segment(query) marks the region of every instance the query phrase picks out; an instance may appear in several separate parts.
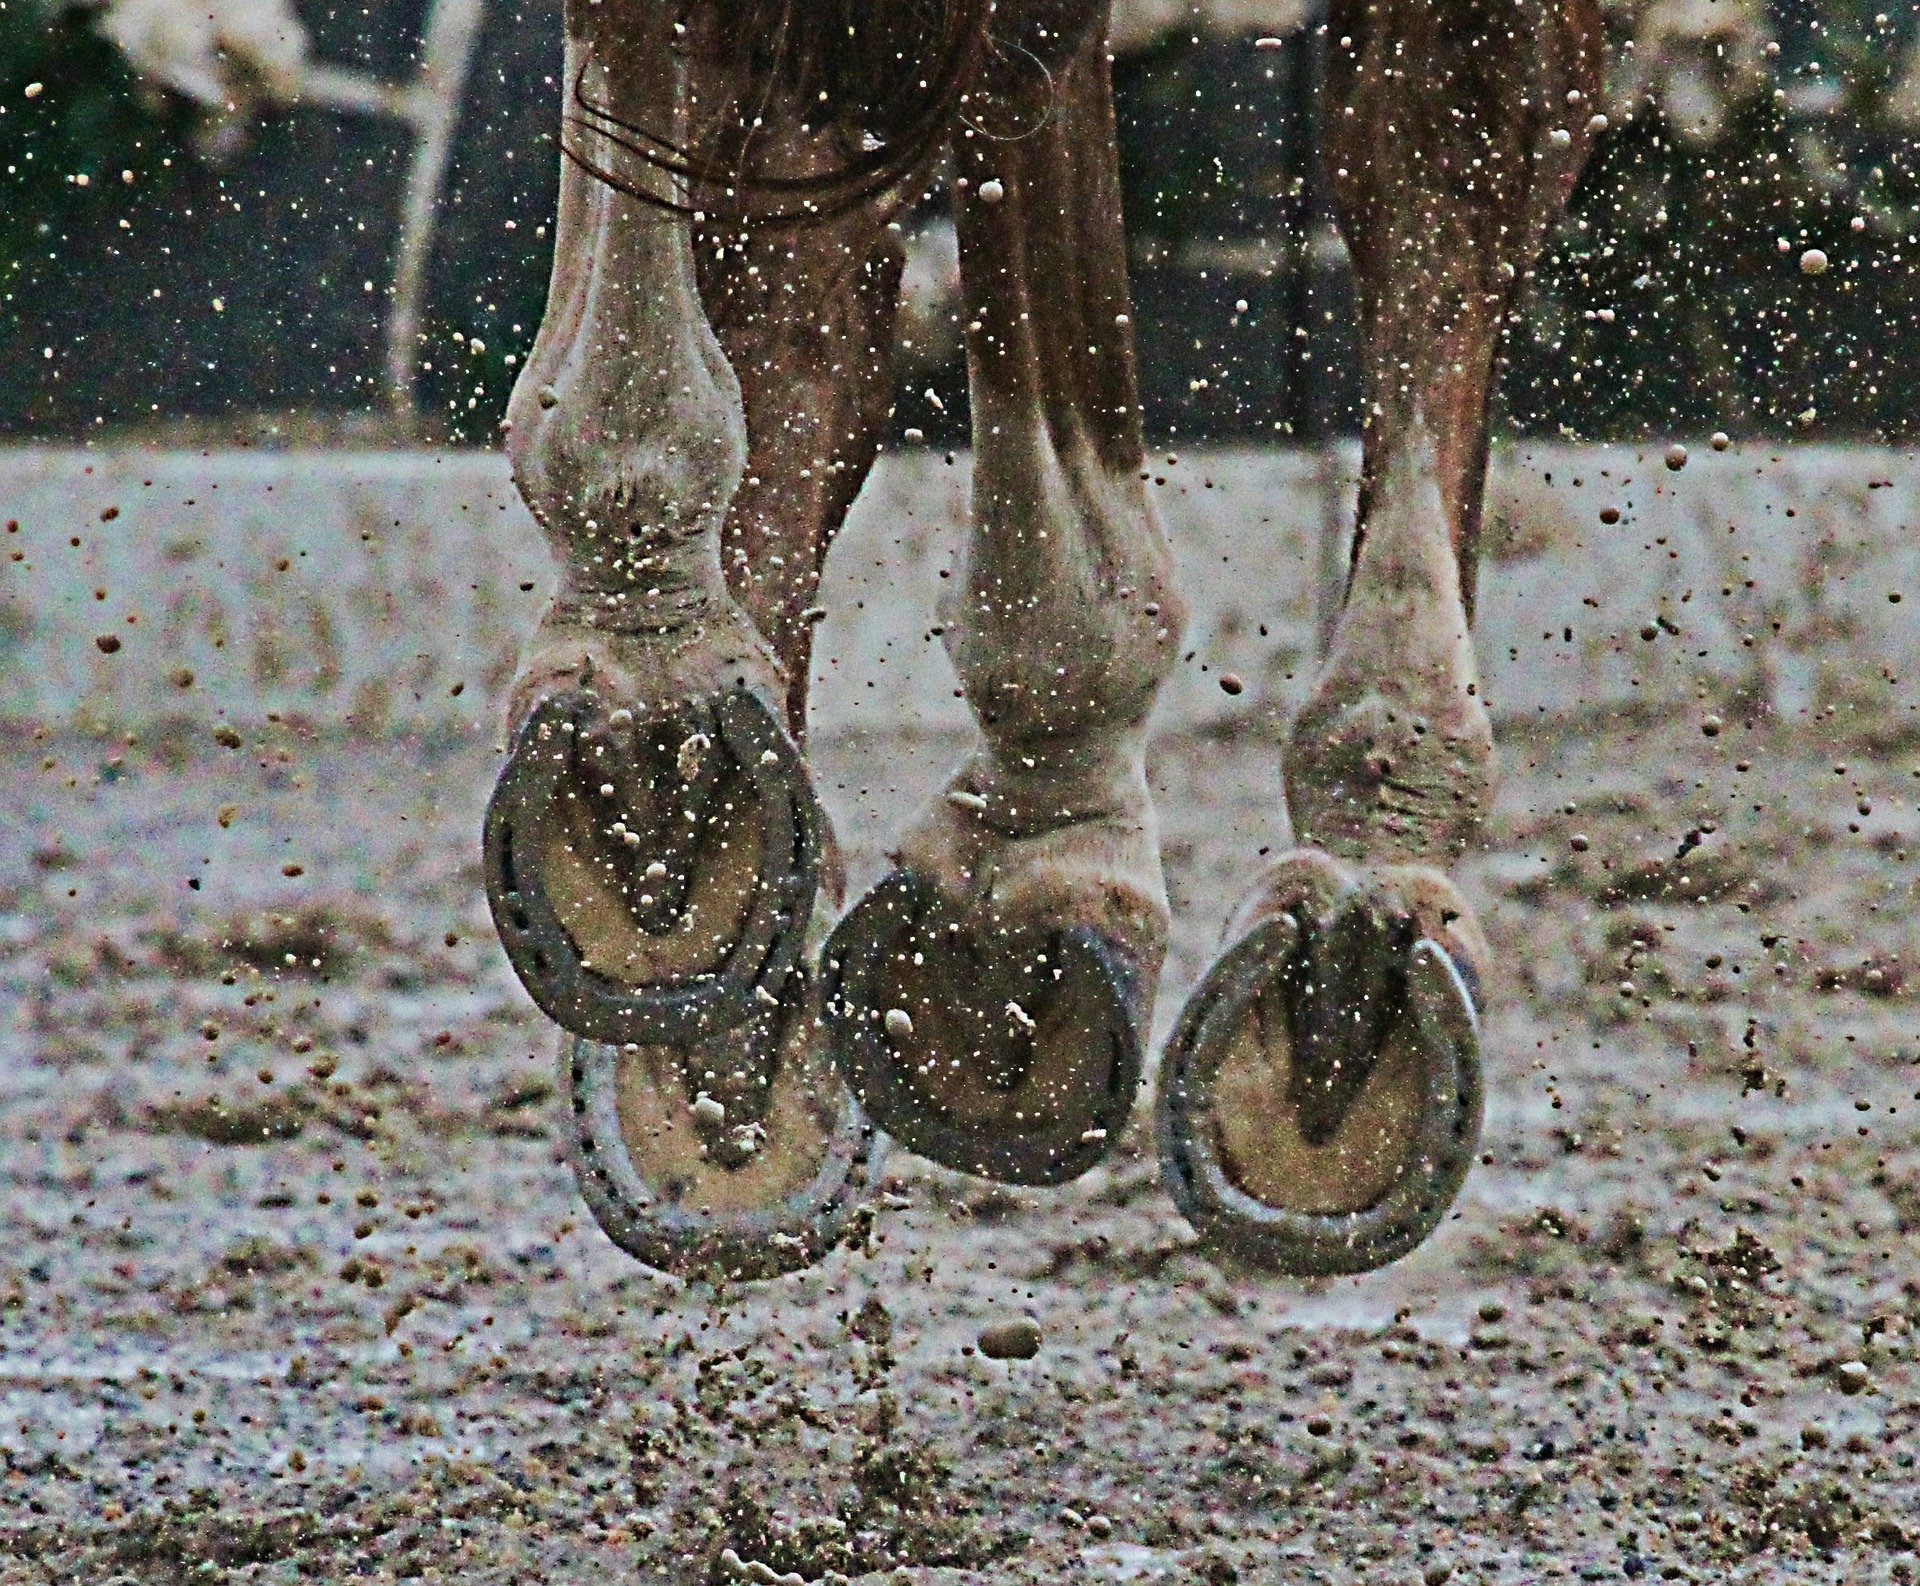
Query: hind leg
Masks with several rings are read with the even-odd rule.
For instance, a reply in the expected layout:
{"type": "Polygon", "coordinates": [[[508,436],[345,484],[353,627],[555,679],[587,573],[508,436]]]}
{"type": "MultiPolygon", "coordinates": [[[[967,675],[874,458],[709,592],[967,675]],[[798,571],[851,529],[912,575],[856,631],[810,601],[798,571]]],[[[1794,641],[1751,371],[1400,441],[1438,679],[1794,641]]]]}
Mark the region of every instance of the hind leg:
{"type": "MultiPolygon", "coordinates": [[[[511,413],[515,477],[562,563],[561,589],[534,639],[510,704],[515,747],[489,810],[486,837],[488,891],[511,957],[538,1002],[562,1026],[576,1169],[584,1196],[607,1233],[632,1254],[661,1269],[757,1277],[805,1263],[835,1239],[877,1162],[877,1141],[818,1047],[803,954],[825,835],[787,719],[795,704],[779,629],[762,636],[753,561],[724,578],[721,552],[743,471],[776,492],[761,514],[766,566],[819,557],[834,503],[777,494],[786,474],[753,427],[770,409],[765,370],[738,384],[702,304],[691,223],[564,166],[552,304],[511,413]]],[[[569,17],[568,78],[634,125],[674,126],[682,72],[668,45],[671,7],[633,0],[569,17]]],[[[609,141],[575,130],[587,160],[616,169],[609,141]]],[[[624,179],[658,182],[656,174],[621,167],[624,179]]]]}
{"type": "Polygon", "coordinates": [[[827,1015],[837,1058],[870,1115],[898,1141],[948,1166],[1016,1183],[1058,1183],[1087,1170],[1116,1139],[1132,1101],[1169,919],[1144,771],[1144,726],[1159,684],[1174,660],[1184,618],[1166,541],[1144,488],[1104,33],[1096,28],[1051,79],[1051,99],[1007,108],[1038,127],[1020,140],[958,139],[955,184],[976,446],[971,537],[942,609],[945,642],[981,731],[981,747],[900,843],[893,872],[849,913],[827,946],[827,1015]]]}
{"type": "Polygon", "coordinates": [[[1329,30],[1328,164],[1359,287],[1366,400],[1363,475],[1353,566],[1328,655],[1288,739],[1286,789],[1298,848],[1277,860],[1238,911],[1225,952],[1184,1009],[1162,1072],[1160,1134],[1167,1182],[1197,1230],[1224,1252],[1275,1270],[1308,1274],[1362,1271],[1402,1256],[1430,1233],[1460,1188],[1478,1136],[1480,1096],[1477,1008],[1486,947],[1468,905],[1443,873],[1477,834],[1493,798],[1495,748],[1468,635],[1498,342],[1520,287],[1578,173],[1599,81],[1599,25],[1587,0],[1391,0],[1377,7],[1337,0],[1329,30]]]}
{"type": "MultiPolygon", "coordinates": [[[[895,338],[905,246],[887,226],[902,207],[900,195],[919,191],[910,177],[880,197],[800,226],[745,226],[718,220],[697,229],[696,248],[702,297],[720,344],[740,383],[748,444],[747,470],[722,528],[722,561],[729,589],[773,649],[787,682],[787,726],[797,740],[804,737],[817,591],[827,551],[870,472],[888,424],[894,397],[895,338]]],[[[775,134],[783,171],[833,170],[848,157],[850,137],[831,132],[775,134]]]]}

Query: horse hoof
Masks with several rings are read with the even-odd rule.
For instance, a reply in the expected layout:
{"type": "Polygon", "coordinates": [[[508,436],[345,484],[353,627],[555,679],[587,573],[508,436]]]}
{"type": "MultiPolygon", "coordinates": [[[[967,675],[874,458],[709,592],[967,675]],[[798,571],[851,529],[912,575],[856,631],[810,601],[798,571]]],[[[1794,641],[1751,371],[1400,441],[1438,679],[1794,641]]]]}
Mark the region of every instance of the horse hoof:
{"type": "Polygon", "coordinates": [[[887,1143],[865,1118],[821,1049],[814,1001],[795,975],[783,1003],[696,1047],[616,1046],[568,1036],[564,1043],[572,1160],[583,1198],[609,1239],[647,1266],[676,1276],[738,1281],[771,1278],[812,1264],[845,1237],[868,1189],[877,1182],[887,1143]]]}
{"type": "Polygon", "coordinates": [[[616,708],[589,690],[547,697],[529,714],[491,796],[484,827],[484,877],[497,930],[518,977],[542,1011],[572,1034],[613,1045],[692,1046],[747,1021],[761,993],[777,992],[799,959],[819,880],[823,821],[799,753],[763,703],[743,689],[647,715],[616,708]]]}
{"type": "Polygon", "coordinates": [[[1427,937],[1353,922],[1349,910],[1323,933],[1287,912],[1268,917],[1223,954],[1184,1008],[1163,1060],[1156,1125],[1163,1176],[1172,1197],[1206,1244],[1231,1260],[1272,1273],[1303,1276],[1354,1274],[1382,1266],[1410,1252],[1432,1232],[1456,1197],[1471,1164],[1483,1115],[1477,1016],[1467,977],[1446,948],[1427,937]]]}
{"type": "Polygon", "coordinates": [[[1045,1187],[1070,1181],[1092,1168],[1115,1144],[1130,1112],[1141,1073],[1142,977],[1124,951],[1087,926],[991,927],[945,903],[930,880],[897,870],[862,899],[834,932],[825,951],[825,1020],[832,1057],[865,1111],[899,1144],[948,1168],[1008,1183],[1045,1187]]]}

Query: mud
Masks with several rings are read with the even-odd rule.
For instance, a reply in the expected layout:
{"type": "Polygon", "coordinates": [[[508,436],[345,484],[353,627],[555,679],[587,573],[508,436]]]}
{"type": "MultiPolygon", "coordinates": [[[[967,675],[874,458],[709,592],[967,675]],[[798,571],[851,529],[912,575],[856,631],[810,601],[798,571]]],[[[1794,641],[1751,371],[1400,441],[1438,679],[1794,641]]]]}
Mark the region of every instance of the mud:
{"type": "MultiPolygon", "coordinates": [[[[112,740],[16,735],[0,753],[0,1176],[0,1582],[568,1581],[1201,1582],[1879,1581],[1912,1579],[1919,1544],[1920,1034],[1913,1015],[1920,719],[1890,682],[1781,719],[1734,695],[1664,717],[1568,719],[1502,745],[1504,782],[1486,845],[1460,872],[1491,939],[1486,1151],[1453,1217],[1422,1250],[1386,1273],[1307,1286],[1233,1276],[1195,1256],[1135,1128],[1114,1161],[1065,1191],[1008,1191],[896,1158],[866,1248],[767,1286],[719,1292],[654,1279],[612,1249],[583,1212],[560,1154],[553,1037],[517,987],[487,927],[476,842],[493,756],[473,742],[278,736],[239,756],[199,732],[112,740]]],[[[1282,840],[1276,726],[1251,703],[1236,727],[1158,740],[1151,755],[1177,922],[1158,1017],[1163,1033],[1263,848],[1282,840]]],[[[954,763],[958,740],[905,733],[825,741],[816,758],[858,888],[880,873],[883,844],[954,763]]]]}

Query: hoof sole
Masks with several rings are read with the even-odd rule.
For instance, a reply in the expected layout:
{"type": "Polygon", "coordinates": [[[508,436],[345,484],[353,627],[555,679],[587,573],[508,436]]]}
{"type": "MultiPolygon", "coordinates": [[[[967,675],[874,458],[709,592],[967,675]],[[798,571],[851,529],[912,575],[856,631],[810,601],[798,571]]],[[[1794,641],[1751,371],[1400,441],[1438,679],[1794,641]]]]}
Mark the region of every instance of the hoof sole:
{"type": "Polygon", "coordinates": [[[483,844],[486,890],[498,933],[518,977],[545,1014],[574,1035],[609,1043],[692,1045],[746,1022],[759,1003],[758,991],[777,992],[798,962],[819,881],[823,820],[798,751],[759,699],[735,691],[615,731],[603,701],[580,691],[547,699],[529,717],[497,782],[486,813],[483,844]],[[653,824],[643,840],[615,828],[624,801],[652,799],[653,824]],[[644,868],[653,850],[671,853],[680,874],[655,882],[644,868]],[[678,900],[652,896],[675,889],[678,900]]]}
{"type": "Polygon", "coordinates": [[[1282,914],[1256,927],[1218,960],[1182,1012],[1164,1057],[1156,1123],[1164,1181],[1183,1214],[1215,1252],[1258,1270],[1297,1276],[1351,1275],[1384,1266],[1413,1250],[1439,1224],[1464,1182],[1477,1144],[1483,1111],[1477,1016],[1468,984],[1447,950],[1423,936],[1404,948],[1404,998],[1361,1083],[1347,1087],[1345,1111],[1333,1128],[1304,1128],[1289,1031],[1301,989],[1298,955],[1303,933],[1291,915],[1282,914]]]}
{"type": "Polygon", "coordinates": [[[879,1175],[887,1147],[819,1049],[817,1026],[810,1006],[796,1013],[789,1008],[695,1048],[623,1048],[566,1036],[562,1048],[570,1116],[570,1152],[582,1196],[602,1229],[617,1246],[651,1268],[677,1276],[746,1281],[776,1277],[814,1263],[844,1238],[879,1175]],[[698,1089],[710,1073],[721,1091],[742,1065],[764,1076],[765,1095],[758,1119],[742,1127],[712,1121],[713,1102],[698,1089]],[[785,1043],[772,1051],[761,1040],[785,1043]]]}
{"type": "Polygon", "coordinates": [[[833,1059],[868,1115],[899,1144],[946,1167],[1006,1183],[1045,1187],[1071,1181],[1098,1163],[1116,1143],[1133,1105],[1141,1070],[1141,979],[1125,956],[1099,933],[1081,926],[998,929],[986,943],[924,878],[896,871],[862,899],[837,928],[824,951],[825,1020],[833,1059]]]}

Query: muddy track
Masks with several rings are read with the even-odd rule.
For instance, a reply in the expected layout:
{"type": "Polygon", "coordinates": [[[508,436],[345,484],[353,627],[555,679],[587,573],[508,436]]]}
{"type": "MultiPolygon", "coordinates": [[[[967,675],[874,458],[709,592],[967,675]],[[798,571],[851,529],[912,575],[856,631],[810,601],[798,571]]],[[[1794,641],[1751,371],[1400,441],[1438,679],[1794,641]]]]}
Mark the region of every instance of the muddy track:
{"type": "MultiPolygon", "coordinates": [[[[1135,1131],[1116,1162],[1063,1192],[1008,1192],[898,1158],[867,1248],[766,1287],[720,1293],[654,1280],[613,1250],[582,1211],[561,1158],[551,1036],[515,984],[487,928],[475,837],[492,761],[476,747],[281,737],[224,749],[209,736],[14,741],[0,765],[12,809],[0,835],[0,1582],[823,1580],[954,1582],[1871,1581],[1912,1578],[1920,1539],[1920,1260],[1919,936],[1911,922],[1920,736],[1895,687],[1789,721],[1746,720],[1736,699],[1664,722],[1611,719],[1509,740],[1492,840],[1463,876],[1493,939],[1486,1150],[1452,1221],[1394,1270],[1310,1287],[1231,1278],[1193,1256],[1135,1131]],[[1032,1360],[987,1359],[981,1331],[1029,1318],[1041,1337],[1032,1360]]],[[[1277,840],[1273,735],[1255,729],[1159,742],[1153,764],[1178,922],[1159,1015],[1167,1025],[1261,846],[1277,840]]],[[[953,740],[905,737],[826,744],[821,777],[860,887],[880,871],[882,843],[952,764],[953,740]]]]}

